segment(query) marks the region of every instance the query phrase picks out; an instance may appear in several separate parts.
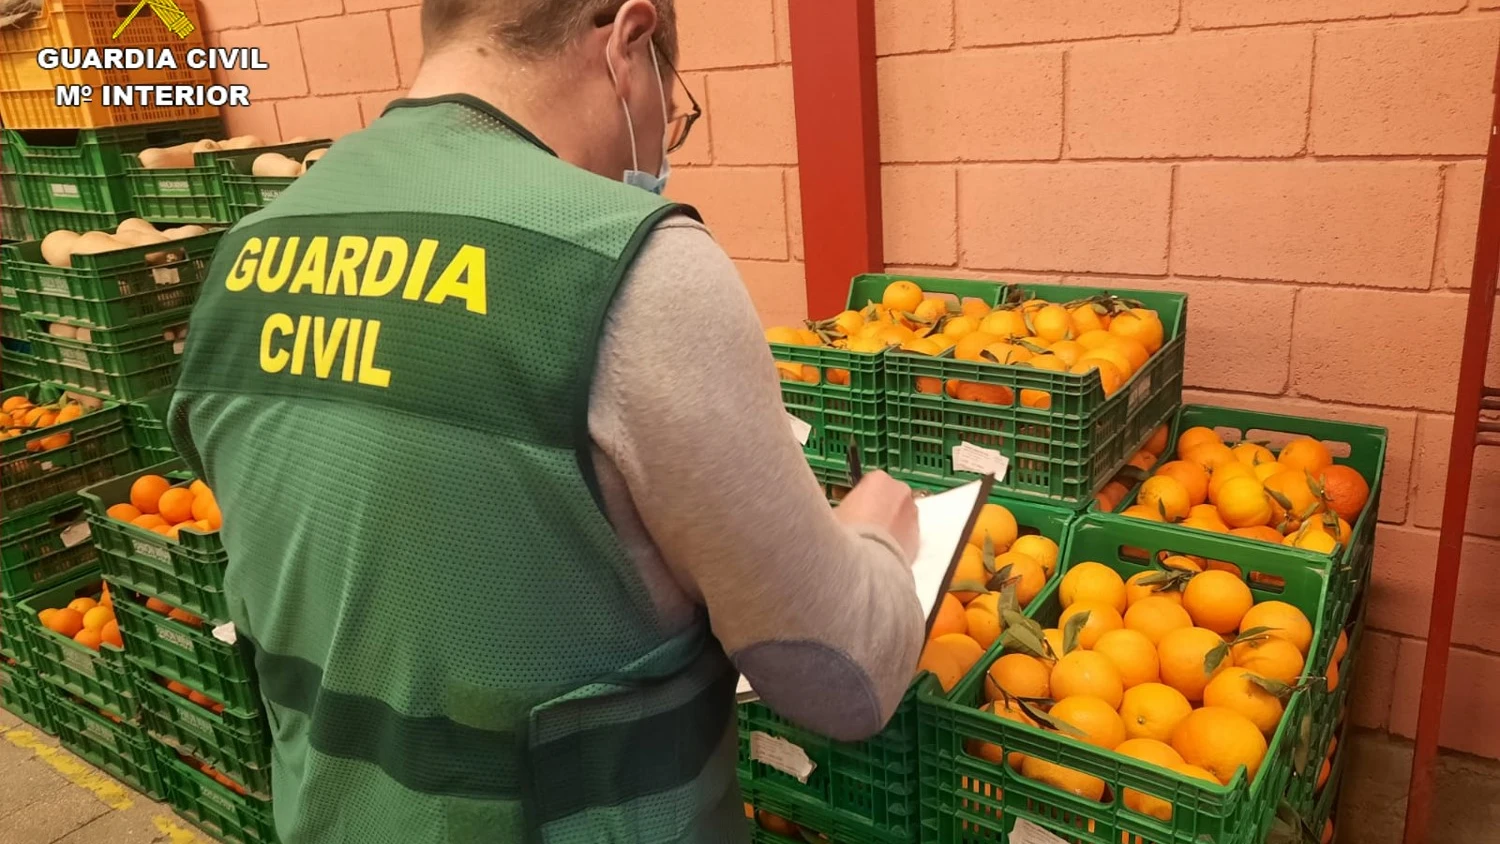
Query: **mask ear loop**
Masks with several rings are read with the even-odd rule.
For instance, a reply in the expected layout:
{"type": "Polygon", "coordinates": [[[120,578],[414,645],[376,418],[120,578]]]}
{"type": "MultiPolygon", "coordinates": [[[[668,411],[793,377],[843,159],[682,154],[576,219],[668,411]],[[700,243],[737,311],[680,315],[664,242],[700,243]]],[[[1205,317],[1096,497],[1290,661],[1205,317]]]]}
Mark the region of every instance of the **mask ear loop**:
{"type": "Polygon", "coordinates": [[[670,116],[668,112],[667,101],[665,95],[665,86],[659,64],[658,52],[653,41],[650,46],[653,63],[653,68],[658,84],[663,120],[663,161],[665,162],[667,155],[667,147],[668,143],[665,132],[670,116]]]}
{"type": "MultiPolygon", "coordinates": [[[[639,162],[637,146],[631,113],[625,100],[622,96],[618,98],[627,123],[627,127],[632,151],[632,169],[639,171],[639,162]]],[[[618,85],[618,78],[614,69],[606,46],[606,65],[611,77],[613,84],[618,85]]],[[[655,61],[655,53],[653,44],[653,61],[655,61]]],[[[663,93],[663,105],[665,102],[663,93]]]]}

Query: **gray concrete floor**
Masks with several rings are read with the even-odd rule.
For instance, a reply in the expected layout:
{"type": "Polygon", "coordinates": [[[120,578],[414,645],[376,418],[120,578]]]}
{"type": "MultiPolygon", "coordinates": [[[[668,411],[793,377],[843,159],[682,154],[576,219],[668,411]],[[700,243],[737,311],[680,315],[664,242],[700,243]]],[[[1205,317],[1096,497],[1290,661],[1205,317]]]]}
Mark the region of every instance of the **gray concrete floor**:
{"type": "MultiPolygon", "coordinates": [[[[0,709],[0,844],[212,844],[164,806],[153,802],[62,750],[55,740],[0,709]]],[[[1374,733],[1356,733],[1349,738],[1349,760],[1336,821],[1339,844],[1400,844],[1411,755],[1411,743],[1374,733]]],[[[1432,844],[1500,844],[1500,762],[1453,755],[1440,757],[1432,844]]]]}
{"type": "Polygon", "coordinates": [[[0,709],[0,844],[211,844],[210,840],[175,816],[169,806],[158,805],[60,748],[55,739],[24,723],[10,713],[0,709]]]}

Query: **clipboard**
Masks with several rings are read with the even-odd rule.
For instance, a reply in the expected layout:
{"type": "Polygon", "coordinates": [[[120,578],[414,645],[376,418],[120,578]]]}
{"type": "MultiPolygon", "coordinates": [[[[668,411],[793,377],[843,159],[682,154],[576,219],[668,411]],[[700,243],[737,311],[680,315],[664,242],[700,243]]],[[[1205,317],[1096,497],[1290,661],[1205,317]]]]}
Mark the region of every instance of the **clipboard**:
{"type": "MultiPolygon", "coordinates": [[[[995,478],[991,473],[962,486],[918,499],[917,503],[921,533],[921,546],[911,569],[925,614],[924,638],[930,634],[944,595],[960,561],[968,539],[972,534],[984,505],[988,502],[995,478]]],[[[736,701],[741,703],[759,699],[742,675],[736,691],[736,701]]]]}

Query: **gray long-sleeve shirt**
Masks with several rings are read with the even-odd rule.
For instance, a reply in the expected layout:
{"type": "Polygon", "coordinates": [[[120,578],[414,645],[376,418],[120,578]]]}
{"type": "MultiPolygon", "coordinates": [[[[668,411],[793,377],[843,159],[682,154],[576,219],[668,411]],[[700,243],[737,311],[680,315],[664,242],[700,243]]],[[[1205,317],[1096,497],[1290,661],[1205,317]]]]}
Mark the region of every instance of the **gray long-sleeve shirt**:
{"type": "Polygon", "coordinates": [[[632,553],[669,632],[688,625],[697,606],[706,606],[713,632],[763,700],[785,717],[833,738],[852,740],[871,735],[887,722],[908,686],[922,646],[923,619],[907,561],[895,542],[878,527],[851,528],[836,520],[787,425],[774,368],[756,313],[732,263],[703,226],[680,216],[664,222],[649,237],[622,285],[606,325],[591,399],[590,427],[607,515],[632,553]]]}

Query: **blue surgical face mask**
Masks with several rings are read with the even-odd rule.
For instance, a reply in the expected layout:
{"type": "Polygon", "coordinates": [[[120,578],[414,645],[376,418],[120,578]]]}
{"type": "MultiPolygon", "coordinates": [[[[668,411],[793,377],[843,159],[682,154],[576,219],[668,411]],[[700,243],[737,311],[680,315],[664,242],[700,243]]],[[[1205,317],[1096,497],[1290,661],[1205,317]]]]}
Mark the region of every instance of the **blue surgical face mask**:
{"type": "MultiPolygon", "coordinates": [[[[622,96],[620,101],[627,125],[631,145],[633,168],[625,171],[622,178],[625,183],[658,195],[663,194],[669,178],[671,167],[666,148],[665,127],[663,131],[662,163],[659,174],[654,175],[641,171],[639,167],[639,160],[633,121],[628,105],[622,96]]],[[[664,85],[660,73],[658,56],[653,42],[651,46],[654,72],[658,83],[664,128],[667,120],[667,110],[664,85]]],[[[607,63],[613,81],[618,81],[611,63],[607,63]]]]}

